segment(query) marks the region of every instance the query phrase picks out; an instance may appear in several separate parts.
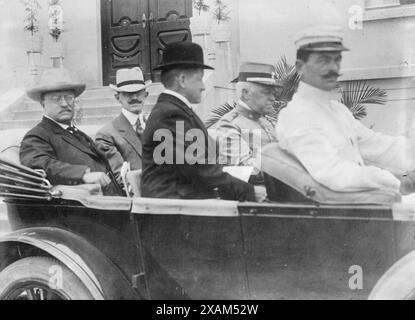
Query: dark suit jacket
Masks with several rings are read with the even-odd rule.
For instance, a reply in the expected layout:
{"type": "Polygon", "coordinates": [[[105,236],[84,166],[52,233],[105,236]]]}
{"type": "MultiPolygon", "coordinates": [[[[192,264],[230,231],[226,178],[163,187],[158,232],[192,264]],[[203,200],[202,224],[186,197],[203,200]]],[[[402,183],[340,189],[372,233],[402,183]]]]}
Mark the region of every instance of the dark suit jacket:
{"type": "Polygon", "coordinates": [[[254,190],[252,186],[223,172],[223,166],[216,164],[190,164],[185,160],[180,165],[180,158],[176,157],[176,150],[185,150],[194,142],[184,142],[176,132],[176,125],[183,125],[185,133],[192,129],[199,129],[203,134],[203,139],[198,139],[198,144],[204,153],[197,158],[204,158],[208,162],[208,155],[216,158],[217,154],[214,141],[209,143],[210,138],[200,118],[178,98],[167,94],[161,94],[146,124],[143,140],[143,171],[141,188],[143,197],[162,198],[201,199],[214,198],[218,195],[223,199],[230,200],[254,200],[254,190]],[[160,129],[172,133],[173,142],[166,151],[170,154],[173,160],[172,164],[158,164],[154,154],[161,146],[161,142],[154,138],[155,131],[161,133],[160,129]]]}
{"type": "Polygon", "coordinates": [[[98,150],[104,154],[110,163],[112,170],[115,174],[119,183],[122,183],[120,175],[120,170],[124,161],[130,162],[131,170],[139,170],[142,166],[142,145],[139,137],[132,126],[123,114],[120,115],[98,131],[95,139],[98,150]]]}
{"type": "Polygon", "coordinates": [[[48,180],[54,185],[75,185],[84,183],[82,179],[88,167],[93,172],[106,172],[113,181],[110,185],[103,189],[104,194],[109,195],[123,195],[120,186],[116,183],[114,174],[113,174],[105,157],[101,154],[96,149],[92,140],[88,138],[89,144],[83,143],[68,131],[64,129],[54,122],[47,118],[43,118],[41,122],[28,132],[22,140],[20,151],[20,161],[24,165],[34,169],[42,169],[46,172],[48,180]]]}

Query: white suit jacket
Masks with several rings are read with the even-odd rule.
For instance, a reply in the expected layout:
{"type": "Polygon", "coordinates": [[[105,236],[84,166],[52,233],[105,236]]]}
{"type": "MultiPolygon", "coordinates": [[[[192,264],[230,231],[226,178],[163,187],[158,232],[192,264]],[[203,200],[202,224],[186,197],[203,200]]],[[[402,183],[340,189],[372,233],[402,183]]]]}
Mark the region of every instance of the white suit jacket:
{"type": "Polygon", "coordinates": [[[315,180],[333,190],[343,192],[349,192],[383,188],[399,190],[400,182],[393,174],[400,175],[415,168],[415,153],[413,147],[413,143],[403,136],[393,137],[374,132],[355,119],[347,107],[334,99],[332,94],[301,82],[298,91],[294,96],[292,101],[280,113],[278,123],[276,127],[277,135],[281,147],[296,157],[308,171],[315,180]]]}

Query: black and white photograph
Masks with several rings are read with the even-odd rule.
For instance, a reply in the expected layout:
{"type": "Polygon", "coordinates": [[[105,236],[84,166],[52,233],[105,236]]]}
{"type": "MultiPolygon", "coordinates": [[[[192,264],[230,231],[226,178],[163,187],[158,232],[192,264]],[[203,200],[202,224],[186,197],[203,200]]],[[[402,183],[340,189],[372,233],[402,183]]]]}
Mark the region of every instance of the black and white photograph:
{"type": "Polygon", "coordinates": [[[266,311],[260,301],[305,300],[415,300],[415,0],[0,0],[0,300],[148,300],[149,318],[184,319],[257,316],[266,311]]]}

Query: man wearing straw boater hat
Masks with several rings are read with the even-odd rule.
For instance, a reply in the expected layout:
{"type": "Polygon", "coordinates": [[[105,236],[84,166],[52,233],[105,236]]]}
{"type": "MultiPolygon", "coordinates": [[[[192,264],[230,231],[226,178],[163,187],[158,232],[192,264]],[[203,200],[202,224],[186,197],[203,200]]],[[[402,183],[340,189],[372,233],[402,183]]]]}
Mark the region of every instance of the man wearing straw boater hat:
{"type": "Polygon", "coordinates": [[[276,79],[274,66],[267,64],[251,62],[246,62],[241,65],[238,78],[232,81],[236,85],[238,101],[236,107],[220,119],[217,128],[217,135],[220,147],[220,154],[223,161],[229,165],[240,166],[252,166],[259,169],[259,158],[258,156],[261,152],[261,147],[276,141],[275,129],[273,125],[265,116],[273,114],[275,100],[278,90],[282,89],[280,82],[276,79]]]}
{"type": "Polygon", "coordinates": [[[335,26],[321,26],[305,29],[298,34],[295,42],[297,51],[297,60],[296,67],[301,77],[301,81],[297,92],[288,106],[281,111],[276,129],[280,146],[296,157],[315,180],[333,190],[341,192],[355,192],[378,189],[391,190],[397,193],[400,189],[400,180],[395,176],[400,176],[415,167],[415,161],[413,144],[403,136],[393,137],[374,132],[355,119],[347,107],[338,101],[333,92],[337,89],[342,57],[342,52],[348,50],[343,44],[342,30],[335,26]]]}
{"type": "Polygon", "coordinates": [[[147,88],[152,84],[151,80],[144,81],[143,73],[139,67],[129,69],[121,69],[117,71],[116,78],[116,85],[109,85],[115,92],[115,98],[120,104],[122,108],[120,115],[97,132],[96,137],[96,142],[99,150],[105,153],[113,171],[116,175],[118,182],[121,183],[120,170],[124,162],[129,162],[131,170],[137,170],[141,169],[142,163],[142,137],[145,127],[145,117],[143,113],[144,104],[148,95],[147,88]]]}
{"type": "Polygon", "coordinates": [[[46,172],[48,180],[54,185],[100,184],[104,195],[122,195],[122,190],[116,181],[115,177],[106,159],[96,148],[92,139],[73,125],[75,98],[82,94],[86,88],[85,84],[78,82],[75,75],[64,69],[49,69],[42,74],[39,84],[27,90],[27,95],[32,99],[40,103],[44,111],[44,116],[40,123],[28,132],[23,139],[20,151],[20,160],[22,164],[34,169],[41,169],[46,172]]]}
{"type": "Polygon", "coordinates": [[[225,199],[244,200],[254,200],[254,187],[223,172],[223,166],[216,164],[217,153],[214,147],[215,143],[209,140],[209,136],[203,123],[193,109],[193,104],[200,104],[205,86],[203,81],[204,69],[214,69],[204,64],[202,47],[193,43],[176,42],[166,46],[163,56],[163,63],[155,70],[161,70],[161,81],[166,89],[160,96],[148,120],[143,141],[143,160],[142,193],[144,197],[163,198],[202,199],[220,197],[225,199]],[[199,133],[195,144],[192,136],[199,133]]]}

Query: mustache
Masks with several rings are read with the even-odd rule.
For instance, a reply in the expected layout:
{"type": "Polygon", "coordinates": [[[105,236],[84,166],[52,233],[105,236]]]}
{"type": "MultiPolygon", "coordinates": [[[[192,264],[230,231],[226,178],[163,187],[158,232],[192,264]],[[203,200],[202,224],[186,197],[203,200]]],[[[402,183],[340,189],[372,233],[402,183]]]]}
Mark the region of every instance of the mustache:
{"type": "Polygon", "coordinates": [[[129,101],[129,104],[142,104],[142,101],[136,100],[133,100],[129,101]]]}
{"type": "Polygon", "coordinates": [[[330,78],[333,77],[340,77],[341,75],[341,74],[334,71],[332,71],[327,74],[321,77],[324,79],[330,78]]]}

